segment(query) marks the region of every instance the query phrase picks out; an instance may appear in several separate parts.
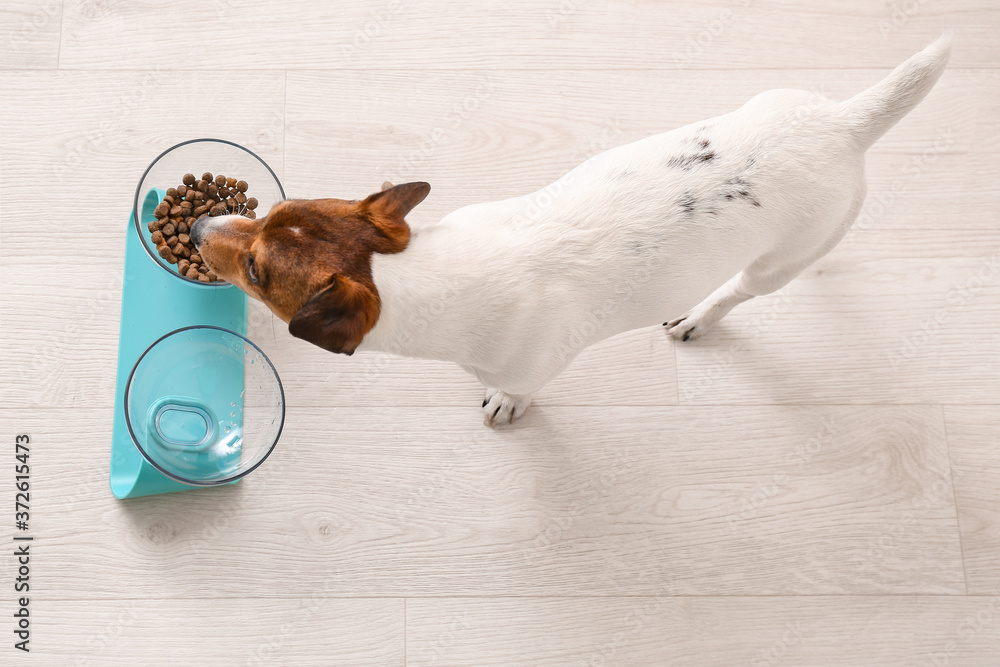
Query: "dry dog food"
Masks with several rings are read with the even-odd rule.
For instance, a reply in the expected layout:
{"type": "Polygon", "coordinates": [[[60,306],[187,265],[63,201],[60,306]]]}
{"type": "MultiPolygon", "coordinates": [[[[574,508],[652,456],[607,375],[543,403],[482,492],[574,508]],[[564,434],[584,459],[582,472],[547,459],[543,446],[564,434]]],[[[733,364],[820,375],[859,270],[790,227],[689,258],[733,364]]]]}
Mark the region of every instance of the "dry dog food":
{"type": "Polygon", "coordinates": [[[256,198],[247,196],[248,185],[246,181],[206,172],[198,179],[194,174],[188,173],[183,176],[181,185],[167,190],[164,198],[154,211],[154,218],[148,225],[152,240],[160,256],[168,262],[176,265],[178,273],[192,280],[203,282],[215,282],[219,279],[203,262],[188,234],[195,220],[205,215],[216,216],[230,214],[237,214],[255,220],[258,203],[256,198]]]}

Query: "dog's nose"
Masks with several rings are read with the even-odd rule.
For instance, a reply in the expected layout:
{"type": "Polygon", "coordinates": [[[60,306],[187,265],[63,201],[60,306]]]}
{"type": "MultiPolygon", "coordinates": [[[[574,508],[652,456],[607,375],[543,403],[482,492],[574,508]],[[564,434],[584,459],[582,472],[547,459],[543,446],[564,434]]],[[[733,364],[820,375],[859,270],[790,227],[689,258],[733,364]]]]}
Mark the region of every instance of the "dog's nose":
{"type": "Polygon", "coordinates": [[[208,225],[207,222],[209,216],[203,216],[192,223],[189,234],[192,241],[196,247],[200,246],[203,236],[208,225]]]}

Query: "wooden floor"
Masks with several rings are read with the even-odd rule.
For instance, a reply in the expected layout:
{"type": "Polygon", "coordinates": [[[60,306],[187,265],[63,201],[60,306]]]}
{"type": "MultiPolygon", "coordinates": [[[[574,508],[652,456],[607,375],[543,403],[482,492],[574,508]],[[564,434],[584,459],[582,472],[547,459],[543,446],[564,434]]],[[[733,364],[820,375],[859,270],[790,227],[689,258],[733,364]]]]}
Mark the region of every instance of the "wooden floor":
{"type": "MultiPolygon", "coordinates": [[[[15,558],[0,558],[2,665],[589,666],[1000,666],[1000,39],[1000,6],[991,0],[864,3],[528,0],[417,3],[225,0],[146,3],[87,0],[3,0],[0,16],[0,432],[12,455],[14,434],[32,436],[31,654],[13,650],[15,558]],[[459,206],[533,191],[600,150],[733,109],[762,89],[797,86],[841,100],[877,80],[948,27],[957,28],[953,62],[929,97],[870,150],[868,202],[848,239],[780,293],[740,306],[706,339],[675,346],[660,329],[631,332],[587,351],[512,428],[492,432],[481,425],[481,388],[455,366],[374,355],[333,356],[294,338],[260,305],[253,303],[249,335],[271,356],[286,386],[286,431],[269,462],[237,486],[119,502],[107,488],[125,231],[136,181],[154,155],[181,140],[212,135],[248,145],[276,169],[291,197],[364,197],[383,181],[428,180],[435,188],[410,222],[427,224],[459,206]]],[[[15,494],[8,460],[0,495],[15,494]]],[[[0,531],[11,545],[13,508],[0,531]]]]}

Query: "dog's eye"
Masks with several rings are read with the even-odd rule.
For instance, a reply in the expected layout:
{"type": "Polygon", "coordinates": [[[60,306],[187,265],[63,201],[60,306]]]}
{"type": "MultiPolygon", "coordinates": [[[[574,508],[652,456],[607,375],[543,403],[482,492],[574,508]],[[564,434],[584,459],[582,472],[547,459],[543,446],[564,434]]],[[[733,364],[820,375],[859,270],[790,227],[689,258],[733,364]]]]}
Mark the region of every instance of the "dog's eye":
{"type": "Polygon", "coordinates": [[[250,279],[254,284],[258,284],[258,277],[254,258],[252,255],[248,255],[248,271],[250,279]]]}

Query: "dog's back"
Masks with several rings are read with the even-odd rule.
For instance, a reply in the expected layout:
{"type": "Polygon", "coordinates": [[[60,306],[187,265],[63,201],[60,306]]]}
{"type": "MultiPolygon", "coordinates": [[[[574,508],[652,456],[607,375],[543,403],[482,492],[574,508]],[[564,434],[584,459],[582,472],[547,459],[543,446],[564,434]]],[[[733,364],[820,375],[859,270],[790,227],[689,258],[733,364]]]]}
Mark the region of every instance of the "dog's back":
{"type": "MultiPolygon", "coordinates": [[[[383,318],[394,319],[393,291],[380,286],[397,280],[391,267],[408,266],[400,275],[412,277],[431,264],[439,282],[452,284],[449,308],[421,339],[424,347],[403,353],[452,359],[478,371],[483,382],[515,393],[528,393],[552,378],[583,348],[617,333],[655,324],[695,308],[735,275],[745,273],[748,293],[773,291],[835,245],[853,222],[864,198],[864,151],[927,94],[945,66],[950,38],[946,35],[898,67],[884,81],[840,104],[806,91],[776,90],[760,94],[734,112],[615,148],[593,157],[548,187],[526,196],[459,209],[431,228],[417,233],[405,253],[376,259],[375,276],[384,297],[383,318]]],[[[417,286],[400,285],[397,293],[416,297],[417,286]]],[[[371,333],[378,340],[381,321],[371,333]]]]}

